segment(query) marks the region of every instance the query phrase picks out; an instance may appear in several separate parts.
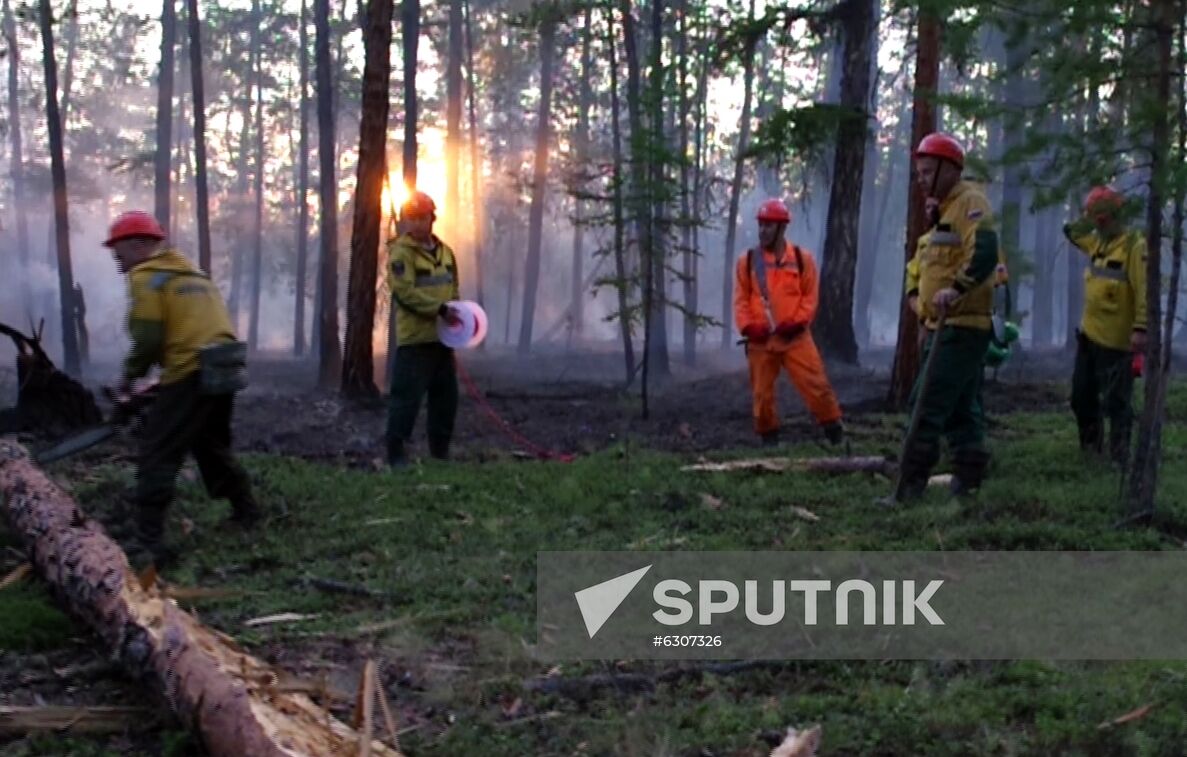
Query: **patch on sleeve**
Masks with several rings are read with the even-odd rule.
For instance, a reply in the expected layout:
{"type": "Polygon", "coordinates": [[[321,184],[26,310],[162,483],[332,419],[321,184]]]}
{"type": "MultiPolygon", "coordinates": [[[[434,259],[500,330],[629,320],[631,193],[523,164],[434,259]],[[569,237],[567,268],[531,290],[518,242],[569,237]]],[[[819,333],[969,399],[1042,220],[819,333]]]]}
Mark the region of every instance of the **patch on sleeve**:
{"type": "Polygon", "coordinates": [[[966,215],[967,220],[978,220],[983,217],[984,213],[982,209],[978,208],[973,208],[968,211],[966,215]]]}
{"type": "Polygon", "coordinates": [[[404,276],[405,272],[405,264],[403,260],[396,260],[393,264],[393,268],[394,274],[398,277],[404,276]]]}

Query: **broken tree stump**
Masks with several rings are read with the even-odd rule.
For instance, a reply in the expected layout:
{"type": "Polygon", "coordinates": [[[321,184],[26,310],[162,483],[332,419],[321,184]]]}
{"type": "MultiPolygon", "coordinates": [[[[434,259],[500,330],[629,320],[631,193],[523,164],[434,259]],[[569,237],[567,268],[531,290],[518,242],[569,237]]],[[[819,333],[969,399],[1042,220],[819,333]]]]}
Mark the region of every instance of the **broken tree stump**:
{"type": "Polygon", "coordinates": [[[50,436],[61,436],[102,422],[103,418],[92,392],[57,368],[41,346],[39,335],[29,336],[0,322],[0,333],[9,337],[17,348],[18,401],[16,406],[0,411],[0,433],[7,433],[35,431],[50,436]]]}
{"type": "MultiPolygon", "coordinates": [[[[186,727],[198,733],[210,754],[227,756],[340,755],[357,753],[360,734],[325,711],[304,694],[282,691],[277,685],[284,675],[239,647],[231,637],[203,626],[153,584],[144,589],[118,545],[33,463],[24,448],[10,440],[0,440],[0,508],[22,540],[36,572],[49,584],[56,597],[99,636],[116,661],[137,680],[152,686],[186,727]]],[[[372,755],[392,756],[400,753],[376,740],[369,745],[372,755]]]]}

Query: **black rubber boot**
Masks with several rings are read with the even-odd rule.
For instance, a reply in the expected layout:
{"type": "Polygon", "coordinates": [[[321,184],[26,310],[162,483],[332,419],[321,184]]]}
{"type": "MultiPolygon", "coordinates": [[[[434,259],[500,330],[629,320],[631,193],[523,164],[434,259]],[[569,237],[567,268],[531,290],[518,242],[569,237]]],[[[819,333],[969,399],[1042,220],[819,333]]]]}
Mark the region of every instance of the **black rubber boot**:
{"type": "Polygon", "coordinates": [[[429,448],[430,456],[438,460],[449,460],[450,438],[435,438],[429,437],[429,448]]]}
{"type": "Polygon", "coordinates": [[[763,447],[778,447],[780,443],[780,432],[776,430],[767,432],[761,435],[761,442],[763,447]]]}
{"type": "Polygon", "coordinates": [[[938,444],[927,444],[915,443],[905,454],[900,466],[898,491],[880,500],[879,504],[890,506],[919,499],[926,491],[931,470],[939,460],[940,452],[938,444]]]}
{"type": "Polygon", "coordinates": [[[1097,424],[1078,425],[1080,445],[1081,451],[1088,453],[1099,454],[1103,453],[1103,428],[1098,422],[1097,424]]]}
{"type": "Polygon", "coordinates": [[[834,446],[840,446],[844,441],[844,428],[841,421],[837,420],[824,425],[823,430],[826,438],[829,443],[834,446]]]}
{"type": "Polygon", "coordinates": [[[991,457],[987,450],[972,448],[954,450],[953,455],[953,477],[950,489],[951,493],[956,496],[967,496],[972,494],[980,488],[986,474],[991,457]]]}
{"type": "Polygon", "coordinates": [[[399,439],[388,439],[387,444],[387,462],[390,468],[395,469],[402,469],[407,467],[409,463],[403,440],[399,439]]]}
{"type": "Polygon", "coordinates": [[[151,565],[155,565],[159,569],[172,561],[176,556],[175,552],[165,546],[164,541],[166,509],[164,505],[137,505],[135,532],[125,545],[125,552],[132,567],[138,574],[151,565]]]}
{"type": "Polygon", "coordinates": [[[259,524],[263,517],[263,513],[253,495],[249,492],[231,499],[232,514],[229,519],[230,523],[246,528],[251,528],[259,524]]]}

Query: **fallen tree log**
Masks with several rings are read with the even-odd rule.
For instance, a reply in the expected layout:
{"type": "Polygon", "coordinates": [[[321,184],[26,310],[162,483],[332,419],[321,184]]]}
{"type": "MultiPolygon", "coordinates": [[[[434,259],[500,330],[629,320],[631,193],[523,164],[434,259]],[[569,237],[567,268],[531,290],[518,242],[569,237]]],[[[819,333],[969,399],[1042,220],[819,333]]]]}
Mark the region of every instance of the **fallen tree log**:
{"type": "Polygon", "coordinates": [[[771,472],[806,471],[836,474],[857,473],[872,473],[892,476],[897,466],[892,460],[876,456],[861,457],[793,458],[788,457],[754,458],[721,462],[704,462],[682,467],[681,471],[710,472],[749,471],[754,472],[771,472]]]}
{"type": "MultiPolygon", "coordinates": [[[[159,693],[184,726],[198,733],[210,755],[249,757],[281,755],[345,755],[359,752],[361,734],[333,717],[304,694],[283,691],[277,684],[284,676],[238,646],[231,637],[203,626],[154,584],[143,588],[119,546],[34,464],[22,446],[8,439],[0,439],[0,508],[21,538],[35,570],[49,585],[57,598],[101,638],[115,660],[133,677],[159,693]]],[[[399,755],[397,751],[376,740],[367,741],[373,755],[399,755]]]]}
{"type": "Polygon", "coordinates": [[[101,706],[90,707],[56,706],[38,706],[28,707],[0,706],[0,736],[19,736],[34,732],[51,731],[61,733],[117,733],[130,729],[146,729],[158,725],[151,710],[141,707],[123,707],[101,706]]]}

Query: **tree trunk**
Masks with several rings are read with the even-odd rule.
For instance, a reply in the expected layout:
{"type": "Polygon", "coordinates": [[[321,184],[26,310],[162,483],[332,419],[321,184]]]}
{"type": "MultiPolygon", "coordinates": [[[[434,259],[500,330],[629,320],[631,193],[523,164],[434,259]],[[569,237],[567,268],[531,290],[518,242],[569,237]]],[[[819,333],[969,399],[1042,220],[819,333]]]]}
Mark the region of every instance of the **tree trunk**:
{"type": "MultiPolygon", "coordinates": [[[[154,581],[144,587],[119,546],[76,503],[32,462],[27,452],[15,442],[3,441],[0,445],[0,509],[24,547],[38,575],[45,580],[60,603],[98,635],[108,655],[122,666],[133,680],[150,684],[183,725],[196,733],[206,752],[215,757],[294,754],[294,744],[305,754],[347,754],[359,749],[363,734],[336,720],[303,693],[286,692],[273,684],[281,673],[239,648],[227,635],[206,628],[169,598],[166,588],[154,581]]],[[[368,748],[377,757],[400,753],[373,739],[368,748]]]]}
{"type": "Polygon", "coordinates": [[[379,393],[373,377],[373,337],[375,320],[376,290],[382,214],[382,194],[385,172],[386,136],[389,112],[390,52],[392,37],[393,3],[388,0],[369,0],[366,13],[367,27],[365,34],[365,64],[362,87],[362,105],[356,197],[352,232],[347,324],[342,375],[342,393],[351,398],[377,397],[379,393]]]}
{"type": "Polygon", "coordinates": [[[417,56],[420,26],[420,0],[402,0],[402,31],[404,78],[404,134],[402,175],[407,190],[415,189],[417,182],[417,148],[418,104],[416,88],[417,56]]]}
{"type": "MultiPolygon", "coordinates": [[[[877,265],[877,259],[880,242],[878,223],[880,213],[874,210],[874,202],[879,196],[879,180],[885,163],[892,175],[894,162],[884,159],[876,139],[867,140],[862,195],[862,208],[855,290],[854,326],[856,339],[860,347],[870,348],[871,340],[870,326],[873,286],[877,265]]],[[[893,185],[888,178],[887,183],[883,184],[882,199],[883,205],[890,194],[886,189],[893,185]]]]}
{"type": "MultiPolygon", "coordinates": [[[[940,43],[940,28],[938,20],[929,13],[920,12],[918,21],[917,44],[913,95],[911,148],[913,152],[923,137],[935,130],[935,113],[932,101],[938,83],[940,43]]],[[[890,388],[889,401],[896,408],[904,408],[919,368],[920,350],[917,336],[918,326],[917,319],[907,305],[904,291],[901,296],[898,335],[890,388]]],[[[913,161],[909,174],[907,235],[904,258],[908,262],[914,257],[918,240],[925,230],[925,219],[922,194],[917,190],[913,161]]]]}
{"type": "Polygon", "coordinates": [[[1054,306],[1056,245],[1056,233],[1060,226],[1058,218],[1049,209],[1037,214],[1034,238],[1034,250],[1036,261],[1032,324],[1032,347],[1043,348],[1050,346],[1053,340],[1055,310],[1054,306]]]}
{"type": "Polygon", "coordinates": [[[481,162],[480,158],[476,109],[476,89],[473,53],[473,29],[470,16],[470,0],[463,0],[467,60],[469,129],[471,180],[471,204],[473,215],[473,266],[476,290],[476,299],[479,304],[484,303],[484,270],[482,252],[485,236],[484,230],[483,201],[480,184],[481,162]]]}
{"type": "Polygon", "coordinates": [[[647,317],[642,386],[642,409],[644,419],[648,417],[648,397],[649,379],[653,375],[663,378],[670,376],[670,368],[667,331],[667,268],[666,261],[667,203],[664,124],[663,10],[663,0],[651,0],[651,41],[649,99],[651,110],[643,156],[651,169],[645,192],[646,205],[641,207],[646,212],[644,259],[647,265],[645,292],[648,301],[644,310],[647,317]]]}
{"type": "MultiPolygon", "coordinates": [[[[16,234],[17,258],[22,266],[27,264],[29,257],[29,244],[24,192],[24,176],[22,134],[19,89],[20,49],[17,38],[15,21],[8,0],[3,1],[3,22],[8,51],[8,107],[9,113],[8,128],[10,139],[10,171],[12,180],[13,202],[16,219],[16,234]]],[[[26,287],[21,287],[21,296],[27,306],[29,293],[26,287]]]]}
{"type": "Polygon", "coordinates": [[[71,100],[78,39],[78,21],[77,0],[72,0],[66,12],[69,21],[66,32],[66,56],[62,87],[62,94],[61,111],[63,131],[68,131],[71,100]]]}
{"type": "Polygon", "coordinates": [[[232,205],[233,218],[232,229],[234,244],[227,252],[231,257],[231,285],[227,304],[232,323],[238,330],[239,324],[240,304],[244,262],[247,245],[244,238],[249,169],[249,157],[251,153],[250,136],[250,128],[252,123],[251,102],[251,86],[248,82],[242,101],[241,117],[242,121],[238,143],[237,178],[232,205]]]}
{"type": "Polygon", "coordinates": [[[65,372],[73,376],[79,375],[80,363],[74,309],[75,288],[73,280],[69,233],[68,205],[63,145],[62,123],[58,105],[58,90],[57,71],[54,49],[52,8],[49,0],[40,0],[40,22],[43,48],[47,106],[47,124],[50,148],[59,287],[60,311],[65,372]]]}
{"type": "Polygon", "coordinates": [[[200,268],[208,273],[212,273],[211,246],[209,211],[209,195],[207,175],[205,100],[201,35],[201,23],[198,0],[187,0],[192,95],[197,217],[197,232],[200,268]]]}
{"type": "MultiPolygon", "coordinates": [[[[1026,103],[1028,90],[1032,87],[1023,70],[1027,62],[1029,41],[1025,35],[1020,39],[1008,34],[1005,49],[1006,80],[1004,93],[1006,112],[1003,119],[1002,144],[1003,155],[1010,155],[1021,146],[1025,138],[1026,103]]],[[[1005,164],[1002,171],[1002,201],[1000,217],[1000,241],[1002,252],[1008,265],[1013,264],[1021,268],[1022,257],[1021,228],[1024,166],[1016,159],[1005,164]]],[[[1010,288],[1011,302],[1018,302],[1018,277],[1011,277],[1006,286],[1010,288]]]]}
{"type": "Polygon", "coordinates": [[[540,98],[538,110],[532,193],[529,217],[529,234],[523,291],[523,297],[518,346],[520,355],[530,352],[541,259],[545,191],[547,186],[553,82],[553,63],[555,55],[555,41],[556,21],[550,17],[541,21],[539,29],[540,39],[540,98]]]}
{"type": "Polygon", "coordinates": [[[448,27],[448,52],[446,78],[446,115],[447,127],[445,151],[446,167],[445,216],[450,224],[456,226],[460,216],[460,179],[462,96],[462,62],[464,51],[463,0],[449,0],[448,27]]]}
{"type": "Polygon", "coordinates": [[[319,347],[319,388],[330,389],[337,385],[341,359],[340,354],[338,316],[337,191],[336,178],[335,135],[332,98],[333,81],[330,54],[329,0],[315,0],[314,8],[316,33],[315,54],[318,104],[320,212],[319,221],[320,260],[319,347]]]}
{"type": "MultiPolygon", "coordinates": [[[[707,115],[707,85],[709,69],[709,48],[711,40],[703,4],[698,13],[698,22],[701,27],[700,52],[701,56],[696,93],[694,97],[696,112],[694,127],[694,159],[691,198],[691,243],[692,251],[686,272],[685,291],[685,310],[696,318],[700,317],[699,302],[699,287],[700,233],[704,203],[704,191],[703,182],[705,163],[705,131],[707,115]]],[[[691,365],[695,363],[698,331],[696,324],[686,321],[684,333],[686,361],[691,365]]]]}
{"type": "MultiPolygon", "coordinates": [[[[1129,512],[1134,513],[1153,513],[1160,462],[1162,417],[1169,374],[1169,358],[1164,369],[1164,348],[1169,354],[1169,345],[1163,345],[1161,283],[1162,216],[1165,204],[1168,179],[1169,119],[1166,107],[1152,107],[1155,103],[1164,106],[1172,102],[1170,91],[1173,34],[1176,5],[1175,0],[1154,0],[1149,9],[1153,23],[1154,48],[1147,53],[1156,60],[1157,73],[1150,87],[1157,95],[1143,110],[1153,121],[1148,148],[1150,156],[1150,177],[1147,201],[1147,342],[1145,353],[1146,388],[1143,408],[1138,425],[1137,443],[1129,478],[1127,496],[1129,512]]],[[[1175,214],[1177,220],[1182,221],[1181,211],[1175,214]]],[[[1178,280],[1172,286],[1177,290],[1178,280]]]]}
{"type": "Polygon", "coordinates": [[[619,319],[624,351],[625,369],[625,383],[629,386],[635,373],[635,361],[632,330],[633,318],[629,301],[630,284],[626,263],[624,202],[623,193],[624,175],[618,78],[618,66],[615,49],[615,30],[613,10],[607,10],[607,39],[610,77],[612,149],[614,165],[612,191],[613,196],[612,209],[614,231],[613,252],[615,261],[619,319]]]}
{"type": "Polygon", "coordinates": [[[263,188],[264,160],[264,140],[262,98],[262,62],[261,25],[263,21],[259,0],[253,0],[252,11],[251,43],[256,92],[254,122],[254,173],[253,250],[248,345],[254,352],[258,347],[259,309],[262,280],[263,188]]]}
{"type": "MultiPolygon", "coordinates": [[[[592,85],[592,6],[587,6],[583,13],[581,64],[581,78],[579,84],[577,121],[574,139],[574,173],[576,177],[576,188],[579,193],[585,193],[589,156],[589,117],[594,104],[592,85]]],[[[584,329],[584,251],[583,247],[584,223],[583,218],[584,202],[579,195],[575,200],[573,248],[570,300],[570,336],[582,337],[584,329]]]]}
{"type": "MultiPolygon", "coordinates": [[[[722,329],[722,349],[728,349],[733,341],[733,305],[734,259],[740,201],[745,163],[745,155],[749,147],[753,78],[753,60],[754,50],[752,44],[744,51],[744,86],[743,105],[738,143],[736,150],[733,177],[731,184],[726,232],[725,253],[723,266],[722,329]]],[[[755,0],[750,0],[748,19],[753,22],[755,14],[755,0]]]]}
{"type": "Polygon", "coordinates": [[[685,307],[682,320],[683,328],[682,344],[684,361],[687,365],[695,365],[696,354],[695,343],[697,329],[696,312],[687,308],[694,280],[695,252],[692,239],[692,208],[690,197],[689,149],[690,145],[688,122],[690,105],[687,89],[688,85],[688,0],[679,0],[676,39],[678,146],[680,181],[681,242],[683,299],[685,307]]]}
{"type": "Polygon", "coordinates": [[[170,200],[171,196],[170,173],[172,149],[172,137],[171,130],[173,110],[174,52],[176,40],[175,0],[164,0],[161,21],[162,29],[156,122],[156,145],[154,195],[154,215],[168,234],[170,227],[170,200]]]}
{"type": "Polygon", "coordinates": [[[840,124],[836,145],[820,285],[820,305],[815,332],[822,350],[843,362],[855,365],[859,357],[853,326],[854,289],[858,251],[868,121],[876,114],[870,112],[871,63],[876,32],[876,0],[847,0],[842,16],[843,56],[841,82],[840,105],[847,111],[845,120],[840,124]]]}
{"type": "Polygon", "coordinates": [[[299,148],[297,190],[297,208],[298,216],[296,245],[297,257],[294,328],[294,354],[298,357],[304,356],[305,344],[305,327],[306,285],[308,250],[308,226],[309,222],[308,191],[309,178],[308,155],[310,150],[308,130],[308,63],[307,0],[302,0],[299,21],[300,26],[299,33],[299,148]]]}

